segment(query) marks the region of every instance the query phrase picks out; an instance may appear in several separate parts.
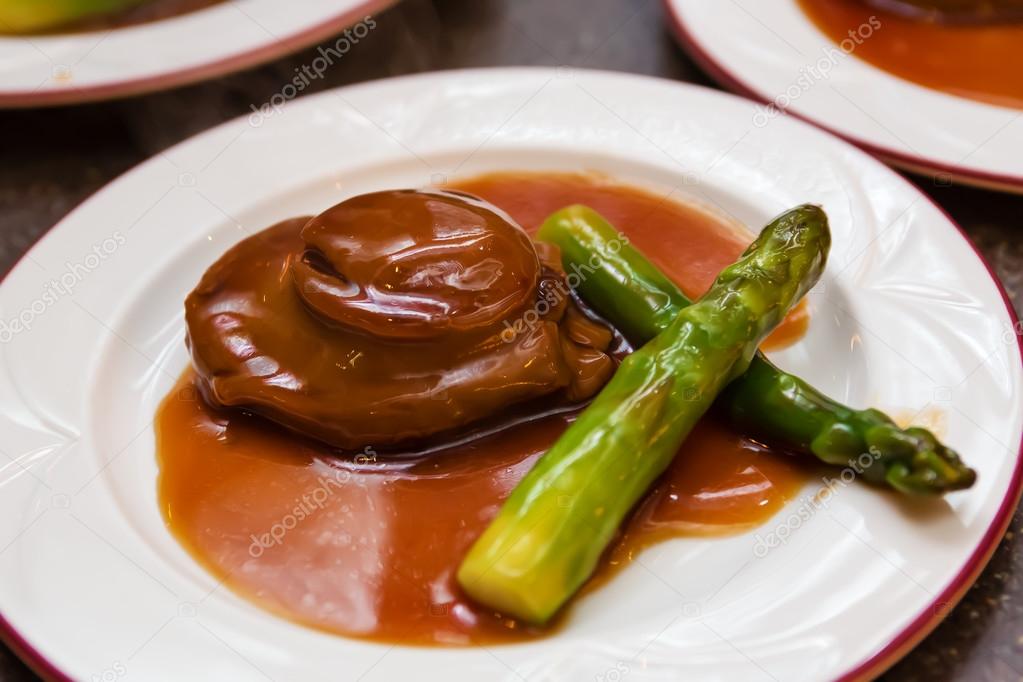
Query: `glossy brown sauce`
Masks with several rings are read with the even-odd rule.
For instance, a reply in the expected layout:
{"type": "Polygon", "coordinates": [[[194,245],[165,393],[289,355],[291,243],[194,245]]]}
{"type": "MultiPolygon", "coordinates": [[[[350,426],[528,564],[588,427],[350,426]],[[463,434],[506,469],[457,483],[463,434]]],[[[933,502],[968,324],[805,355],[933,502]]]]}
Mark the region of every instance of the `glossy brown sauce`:
{"type": "Polygon", "coordinates": [[[1023,108],[1023,58],[1019,49],[1023,42],[1023,23],[969,25],[922,21],[879,10],[859,0],[799,0],[800,6],[817,27],[837,44],[848,38],[848,33],[869,22],[874,15],[882,25],[854,49],[855,56],[904,79],[955,95],[1008,107],[1023,108]]]}
{"type": "MultiPolygon", "coordinates": [[[[160,407],[156,422],[161,506],[170,530],[199,562],[238,594],[291,620],[338,634],[400,643],[461,645],[515,641],[547,635],[477,606],[461,595],[454,577],[459,561],[521,477],[568,425],[572,414],[553,415],[418,458],[392,460],[370,450],[341,457],[326,446],[296,436],[256,416],[210,409],[194,386],[194,374],[190,369],[160,407]]],[[[765,521],[798,492],[810,472],[806,465],[733,434],[709,416],[700,423],[660,482],[641,503],[593,582],[598,583],[644,547],[667,537],[736,532],[765,521]]],[[[700,295],[720,269],[739,254],[750,237],[702,210],[590,175],[499,174],[459,183],[457,188],[483,197],[508,212],[531,232],[547,214],[570,203],[587,203],[603,213],[691,295],[700,295]]]]}
{"type": "Polygon", "coordinates": [[[434,190],[392,190],[351,197],[316,216],[286,220],[241,241],[214,263],[185,300],[186,337],[202,395],[213,406],[243,408],[341,449],[357,450],[366,445],[391,450],[452,439],[484,419],[498,419],[512,411],[578,404],[591,398],[613,374],[616,362],[606,353],[615,338],[606,324],[588,318],[570,292],[557,248],[538,248],[524,229],[487,202],[459,193],[434,190]]]}

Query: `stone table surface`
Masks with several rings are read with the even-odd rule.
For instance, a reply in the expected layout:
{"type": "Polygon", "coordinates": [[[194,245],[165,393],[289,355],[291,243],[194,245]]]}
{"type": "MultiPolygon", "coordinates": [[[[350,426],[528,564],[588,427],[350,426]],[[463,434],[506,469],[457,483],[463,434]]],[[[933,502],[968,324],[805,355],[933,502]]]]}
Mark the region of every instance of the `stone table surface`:
{"type": "MultiPolygon", "coordinates": [[[[315,82],[306,92],[406,73],[456,68],[507,65],[562,65],[641,73],[715,86],[676,45],[666,27],[661,3],[651,0],[408,0],[377,15],[374,30],[315,82]]],[[[71,107],[0,112],[0,129],[6,131],[0,150],[0,272],[7,272],[36,239],[92,193],[143,160],[176,143],[221,122],[250,112],[250,105],[268,101],[316,51],[312,48],[261,67],[186,88],[118,101],[71,107]]],[[[980,579],[930,636],[884,676],[893,682],[959,680],[974,682],[1023,680],[1023,525],[1018,512],[1006,536],[980,579]]],[[[1006,287],[1018,311],[1023,290],[1023,198],[963,187],[933,178],[912,178],[965,229],[1006,287]]],[[[7,682],[37,679],[9,650],[0,647],[0,680],[7,682]]]]}

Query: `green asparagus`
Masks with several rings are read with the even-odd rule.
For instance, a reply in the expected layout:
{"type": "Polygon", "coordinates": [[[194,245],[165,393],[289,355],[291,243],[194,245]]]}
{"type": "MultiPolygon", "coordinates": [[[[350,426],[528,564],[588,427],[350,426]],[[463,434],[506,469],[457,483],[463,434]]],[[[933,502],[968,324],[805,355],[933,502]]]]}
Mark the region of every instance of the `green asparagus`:
{"type": "Polygon", "coordinates": [[[505,614],[538,624],[546,622],[589,576],[629,510],[670,463],[688,433],[728,382],[746,369],[759,343],[816,281],[824,267],[831,238],[822,209],[804,205],[773,220],[738,261],[721,272],[710,290],[696,303],[680,311],[662,333],[625,359],[605,388],[515,488],[495,519],[466,555],[457,575],[460,585],[471,597],[505,614]]]}
{"type": "MultiPolygon", "coordinates": [[[[812,454],[828,464],[855,467],[865,480],[887,486],[904,493],[939,494],[972,486],[976,473],[964,464],[958,455],[923,428],[900,429],[886,414],[873,409],[855,410],[832,400],[802,380],[777,368],[758,352],[746,373],[731,383],[717,402],[739,430],[765,443],[788,450],[812,454]]],[[[596,212],[584,206],[572,206],[550,215],[541,228],[537,238],[559,245],[566,270],[581,272],[577,293],[637,345],[646,342],[668,327],[679,311],[691,304],[687,296],[596,212]]]]}
{"type": "Polygon", "coordinates": [[[118,11],[141,3],[147,0],[0,0],[0,33],[29,33],[59,27],[89,17],[118,11]]]}

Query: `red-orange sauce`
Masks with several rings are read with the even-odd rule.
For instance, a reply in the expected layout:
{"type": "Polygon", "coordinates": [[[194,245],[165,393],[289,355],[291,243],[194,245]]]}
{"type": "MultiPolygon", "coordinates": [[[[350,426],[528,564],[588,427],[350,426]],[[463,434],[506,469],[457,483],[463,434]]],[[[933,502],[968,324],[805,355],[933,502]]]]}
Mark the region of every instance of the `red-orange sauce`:
{"type": "MultiPolygon", "coordinates": [[[[337,634],[410,644],[462,645],[516,641],[550,633],[500,616],[467,600],[453,579],[459,561],[521,477],[568,425],[572,415],[549,416],[472,442],[410,460],[394,461],[369,450],[353,459],[339,460],[329,448],[286,432],[255,416],[211,410],[199,397],[190,369],[161,406],[156,420],[161,505],[170,530],[198,561],[238,594],[286,618],[337,634]]],[[[737,436],[709,416],[699,424],[664,477],[640,504],[595,579],[596,583],[629,560],[643,547],[672,535],[733,533],[765,521],[801,488],[809,472],[805,464],[737,436]]],[[[569,203],[586,202],[602,212],[694,296],[707,287],[716,272],[739,254],[750,237],[703,210],[588,175],[499,174],[457,184],[509,211],[527,229],[534,230],[545,215],[569,203]]]]}
{"type": "Polygon", "coordinates": [[[870,24],[871,16],[877,17],[881,25],[855,47],[854,55],[897,76],[925,86],[959,96],[1008,107],[1023,108],[1023,61],[1020,56],[1020,47],[1023,43],[1023,24],[957,25],[915,20],[876,9],[859,0],[799,0],[802,9],[821,31],[838,44],[849,38],[849,32],[870,24]]]}
{"type": "Polygon", "coordinates": [[[766,351],[783,349],[799,341],[808,330],[811,316],[806,299],[802,299],[790,312],[785,319],[761,344],[760,348],[766,351]]]}

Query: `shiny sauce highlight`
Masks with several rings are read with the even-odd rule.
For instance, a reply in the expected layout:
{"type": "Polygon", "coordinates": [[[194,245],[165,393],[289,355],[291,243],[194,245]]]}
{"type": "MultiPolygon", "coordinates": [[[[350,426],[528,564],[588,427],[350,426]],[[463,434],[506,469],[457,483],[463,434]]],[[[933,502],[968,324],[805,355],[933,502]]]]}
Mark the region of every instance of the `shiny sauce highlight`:
{"type": "MultiPolygon", "coordinates": [[[[369,449],[341,456],[326,446],[292,434],[254,415],[211,409],[196,390],[190,369],[160,407],[156,420],[160,502],[168,526],[179,541],[209,571],[237,594],[279,615],[314,628],[351,637],[420,645],[462,645],[509,642],[545,636],[557,627],[534,629],[473,604],[459,591],[454,574],[463,555],[493,517],[513,487],[567,427],[575,414],[542,415],[504,431],[417,457],[395,459],[369,449]]],[[[645,547],[668,537],[734,533],[762,523],[799,492],[810,471],[806,464],[732,433],[710,415],[695,428],[670,468],[635,510],[592,582],[597,585],[645,547]]],[[[494,174],[459,183],[454,189],[471,192],[499,206],[531,233],[549,213],[571,203],[587,203],[605,215],[692,296],[699,296],[717,272],[740,254],[750,236],[713,214],[590,174],[494,174]]],[[[787,343],[800,333],[778,328],[787,343]]]]}

